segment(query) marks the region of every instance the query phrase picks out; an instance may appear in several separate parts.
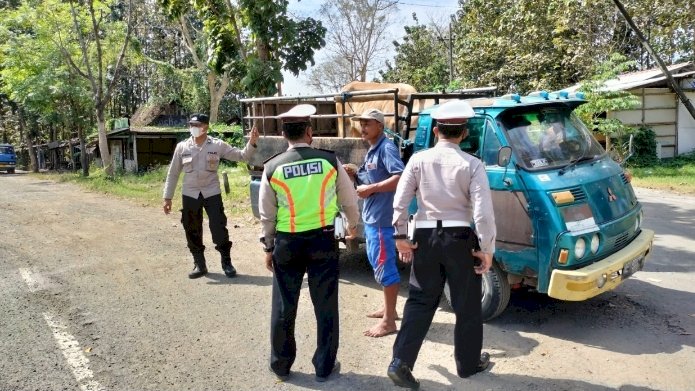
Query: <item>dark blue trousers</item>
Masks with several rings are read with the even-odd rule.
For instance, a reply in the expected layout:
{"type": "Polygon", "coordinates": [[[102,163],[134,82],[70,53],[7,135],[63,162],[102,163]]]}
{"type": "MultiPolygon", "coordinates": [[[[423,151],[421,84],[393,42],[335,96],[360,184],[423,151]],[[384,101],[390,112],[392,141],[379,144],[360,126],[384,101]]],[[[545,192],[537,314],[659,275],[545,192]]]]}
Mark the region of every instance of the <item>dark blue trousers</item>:
{"type": "Polygon", "coordinates": [[[210,229],[213,242],[217,250],[224,255],[228,255],[233,242],[229,241],[229,235],[227,227],[227,218],[224,212],[224,208],[222,198],[220,194],[215,195],[204,199],[201,193],[197,199],[183,195],[182,200],[182,223],[186,234],[187,244],[192,254],[203,253],[205,249],[203,242],[203,207],[208,215],[210,229]]]}
{"type": "Polygon", "coordinates": [[[308,285],[317,324],[317,347],[312,360],[317,376],[327,376],[332,370],[335,363],[339,342],[338,285],[339,272],[338,261],[338,249],[332,227],[328,229],[320,229],[299,233],[277,233],[273,255],[274,278],[273,278],[271,324],[271,348],[270,365],[274,372],[281,375],[288,374],[296,358],[295,323],[299,297],[304,274],[308,273],[308,285]]]}
{"type": "Polygon", "coordinates": [[[416,229],[414,241],[418,243],[411,270],[409,296],[406,302],[401,327],[393,347],[393,357],[398,358],[413,368],[418,355],[440,301],[445,282],[449,281],[452,305],[456,318],[454,334],[454,355],[459,376],[473,375],[479,362],[482,346],[483,330],[481,308],[481,276],[474,273],[471,250],[477,245],[477,239],[472,229],[466,227],[448,228],[416,229]]]}

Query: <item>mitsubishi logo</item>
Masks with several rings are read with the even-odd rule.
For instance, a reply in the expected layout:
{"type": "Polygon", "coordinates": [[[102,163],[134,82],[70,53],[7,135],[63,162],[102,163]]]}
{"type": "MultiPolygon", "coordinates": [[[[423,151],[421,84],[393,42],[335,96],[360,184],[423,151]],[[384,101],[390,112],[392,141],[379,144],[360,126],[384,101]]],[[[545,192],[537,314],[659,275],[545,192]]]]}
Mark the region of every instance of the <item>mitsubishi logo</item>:
{"type": "Polygon", "coordinates": [[[613,192],[609,186],[607,189],[608,197],[608,201],[611,202],[616,201],[617,199],[617,197],[613,192]]]}

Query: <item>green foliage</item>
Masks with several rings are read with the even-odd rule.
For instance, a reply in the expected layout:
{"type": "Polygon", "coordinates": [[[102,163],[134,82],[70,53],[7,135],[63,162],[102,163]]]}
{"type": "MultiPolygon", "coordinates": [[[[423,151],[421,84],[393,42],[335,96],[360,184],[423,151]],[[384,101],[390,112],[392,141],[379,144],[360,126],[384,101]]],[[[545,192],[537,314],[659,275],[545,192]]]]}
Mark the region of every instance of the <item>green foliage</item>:
{"type": "MultiPolygon", "coordinates": [[[[76,74],[69,66],[56,41],[60,37],[69,36],[70,26],[70,17],[66,5],[51,1],[46,1],[37,3],[25,1],[17,9],[5,9],[0,12],[0,75],[1,81],[0,88],[8,97],[19,105],[26,114],[29,123],[35,123],[28,135],[33,138],[52,140],[53,132],[57,130],[55,136],[59,139],[67,139],[76,136],[76,129],[90,126],[94,120],[93,115],[94,105],[87,81],[76,74]],[[63,21],[57,22],[61,17],[68,18],[63,21]]],[[[77,49],[73,46],[66,49],[77,49]]]]}
{"type": "Polygon", "coordinates": [[[419,24],[417,16],[413,14],[414,26],[404,26],[406,34],[402,43],[394,42],[396,49],[396,56],[394,65],[387,61],[385,71],[380,71],[381,76],[385,82],[402,83],[410,84],[418,91],[436,91],[442,89],[449,84],[449,70],[448,55],[449,51],[446,42],[441,39],[441,34],[435,26],[427,26],[419,24]]]}
{"type": "Polygon", "coordinates": [[[606,147],[609,154],[618,162],[622,162],[628,154],[628,144],[629,136],[636,132],[636,128],[623,124],[620,120],[613,118],[607,118],[605,113],[631,109],[639,106],[639,100],[634,95],[622,90],[615,91],[606,86],[606,81],[614,78],[619,74],[628,70],[634,65],[634,61],[627,61],[623,55],[614,54],[606,61],[594,67],[594,76],[589,80],[582,83],[580,88],[585,94],[588,102],[574,111],[591,129],[603,135],[607,139],[606,147]]]}
{"type": "Polygon", "coordinates": [[[656,135],[652,129],[647,127],[641,127],[634,133],[633,144],[633,156],[628,161],[629,166],[634,167],[642,167],[659,164],[656,148],[657,148],[656,135]]]}
{"type": "Polygon", "coordinates": [[[236,79],[247,95],[271,95],[275,93],[277,83],[282,81],[282,68],[296,75],[301,71],[307,69],[307,63],[313,63],[314,53],[324,45],[325,28],[319,22],[309,18],[302,20],[295,20],[287,14],[287,0],[278,1],[266,0],[239,0],[238,9],[230,2],[223,0],[157,0],[161,8],[171,20],[176,20],[185,15],[187,10],[192,9],[195,13],[195,20],[202,24],[202,34],[196,38],[205,43],[199,50],[207,56],[206,65],[219,76],[226,72],[236,79]]]}
{"type": "MultiPolygon", "coordinates": [[[[633,34],[618,15],[612,1],[596,0],[571,1],[567,0],[468,0],[461,2],[461,7],[457,14],[455,65],[456,75],[467,86],[497,85],[500,92],[515,92],[524,93],[540,89],[557,90],[587,79],[593,74],[594,66],[608,60],[612,53],[619,53],[634,61],[642,69],[654,66],[653,62],[639,45],[633,34]]],[[[635,21],[647,34],[656,51],[668,62],[684,61],[695,57],[695,29],[691,2],[684,0],[657,2],[650,0],[632,0],[626,4],[635,21]]]]}
{"type": "Polygon", "coordinates": [[[244,87],[245,91],[251,96],[269,96],[274,95],[277,91],[276,83],[282,79],[281,69],[281,64],[277,61],[263,61],[256,57],[249,59],[247,73],[241,81],[241,83],[244,87]]]}
{"type": "MultiPolygon", "coordinates": [[[[101,168],[91,167],[89,177],[82,177],[75,173],[51,174],[37,174],[44,178],[61,182],[68,182],[75,183],[88,190],[111,195],[124,199],[135,201],[145,206],[156,208],[161,208],[162,202],[162,191],[167,171],[169,166],[160,166],[149,171],[136,174],[122,173],[113,177],[108,177],[101,168]]],[[[247,169],[243,167],[228,167],[219,173],[227,172],[231,190],[230,194],[222,193],[225,204],[225,209],[236,215],[249,213],[250,209],[249,192],[248,193],[250,179],[247,169]]],[[[180,195],[182,180],[179,179],[175,196],[173,200],[173,211],[181,208],[181,199],[180,195]]]]}
{"type": "Polygon", "coordinates": [[[690,153],[681,155],[675,158],[664,159],[651,165],[639,167],[634,167],[630,169],[633,177],[632,182],[633,186],[662,189],[679,193],[695,194],[695,151],[690,153]]]}
{"type": "Polygon", "coordinates": [[[244,139],[243,128],[239,125],[234,125],[230,126],[223,124],[217,123],[211,125],[208,132],[211,136],[220,138],[228,143],[233,146],[241,149],[245,146],[247,141],[244,139]],[[231,132],[231,136],[228,134],[231,132]]]}

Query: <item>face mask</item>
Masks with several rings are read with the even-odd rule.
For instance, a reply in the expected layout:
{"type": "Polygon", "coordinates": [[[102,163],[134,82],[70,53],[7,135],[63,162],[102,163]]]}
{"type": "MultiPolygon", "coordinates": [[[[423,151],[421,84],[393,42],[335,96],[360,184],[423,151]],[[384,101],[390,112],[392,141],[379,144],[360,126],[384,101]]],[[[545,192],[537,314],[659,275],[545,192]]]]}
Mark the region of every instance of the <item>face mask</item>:
{"type": "Polygon", "coordinates": [[[202,133],[202,129],[199,127],[190,127],[189,130],[192,136],[195,137],[199,137],[202,133]]]}

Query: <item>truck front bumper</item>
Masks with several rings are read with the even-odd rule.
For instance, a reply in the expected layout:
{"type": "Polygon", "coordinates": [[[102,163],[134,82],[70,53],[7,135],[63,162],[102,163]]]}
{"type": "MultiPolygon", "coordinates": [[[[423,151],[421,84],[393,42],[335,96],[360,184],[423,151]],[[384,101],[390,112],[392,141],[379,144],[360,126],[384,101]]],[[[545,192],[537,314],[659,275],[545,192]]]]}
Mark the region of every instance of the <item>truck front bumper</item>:
{"type": "Polygon", "coordinates": [[[554,298],[570,301],[580,301],[588,299],[615,288],[635,272],[642,269],[645,259],[651,251],[654,234],[651,230],[643,229],[637,237],[627,246],[603,260],[577,270],[553,270],[548,290],[548,295],[554,298]]]}

